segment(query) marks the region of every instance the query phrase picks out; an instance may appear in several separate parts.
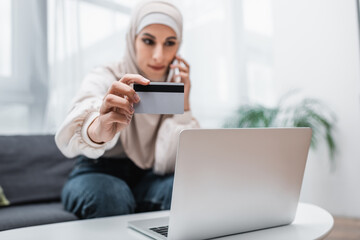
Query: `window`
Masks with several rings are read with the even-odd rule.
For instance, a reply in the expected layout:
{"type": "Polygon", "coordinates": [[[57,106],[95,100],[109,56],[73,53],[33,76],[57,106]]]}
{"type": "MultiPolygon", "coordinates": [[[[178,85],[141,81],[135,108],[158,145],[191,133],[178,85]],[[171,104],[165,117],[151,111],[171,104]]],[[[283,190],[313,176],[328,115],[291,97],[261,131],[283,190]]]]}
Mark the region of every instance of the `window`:
{"type": "Polygon", "coordinates": [[[11,9],[11,0],[1,0],[0,3],[0,79],[6,77],[10,77],[12,73],[12,55],[11,51],[12,47],[11,41],[12,43],[12,30],[11,32],[12,27],[12,23],[11,16],[12,18],[11,9]]]}
{"type": "Polygon", "coordinates": [[[44,107],[46,103],[47,91],[47,63],[46,58],[47,44],[47,40],[44,36],[46,21],[46,1],[42,0],[31,1],[15,0],[1,0],[0,3],[0,50],[0,108],[0,132],[10,134],[22,134],[40,132],[42,125],[42,116],[44,113],[44,107]]]}

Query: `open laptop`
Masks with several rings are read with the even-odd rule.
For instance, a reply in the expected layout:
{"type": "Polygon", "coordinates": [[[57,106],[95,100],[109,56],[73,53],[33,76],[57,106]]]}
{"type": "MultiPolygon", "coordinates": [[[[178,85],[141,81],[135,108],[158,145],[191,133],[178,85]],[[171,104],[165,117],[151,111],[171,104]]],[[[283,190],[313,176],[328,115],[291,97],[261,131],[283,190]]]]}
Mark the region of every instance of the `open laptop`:
{"type": "Polygon", "coordinates": [[[170,217],[133,221],[128,223],[129,227],[154,239],[173,239],[177,240],[213,238],[228,235],[289,224],[293,221],[296,213],[312,132],[310,128],[254,128],[250,129],[194,129],[184,130],[180,133],[178,145],[170,217]]]}

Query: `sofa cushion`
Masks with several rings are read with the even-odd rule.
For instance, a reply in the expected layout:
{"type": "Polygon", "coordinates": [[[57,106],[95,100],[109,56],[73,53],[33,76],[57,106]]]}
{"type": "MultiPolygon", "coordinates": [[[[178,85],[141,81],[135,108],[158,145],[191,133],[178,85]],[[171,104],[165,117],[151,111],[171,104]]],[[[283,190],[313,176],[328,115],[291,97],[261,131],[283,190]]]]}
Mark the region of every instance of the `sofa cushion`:
{"type": "Polygon", "coordinates": [[[15,206],[6,207],[0,208],[0,231],[22,227],[24,227],[45,224],[69,221],[79,219],[74,215],[64,210],[62,204],[59,202],[55,203],[48,203],[30,204],[15,206]]]}
{"type": "Polygon", "coordinates": [[[58,149],[54,140],[54,135],[27,135],[23,136],[0,136],[0,183],[8,200],[10,201],[11,205],[15,204],[56,200],[60,199],[61,190],[74,164],[74,160],[65,158],[58,149]]]}

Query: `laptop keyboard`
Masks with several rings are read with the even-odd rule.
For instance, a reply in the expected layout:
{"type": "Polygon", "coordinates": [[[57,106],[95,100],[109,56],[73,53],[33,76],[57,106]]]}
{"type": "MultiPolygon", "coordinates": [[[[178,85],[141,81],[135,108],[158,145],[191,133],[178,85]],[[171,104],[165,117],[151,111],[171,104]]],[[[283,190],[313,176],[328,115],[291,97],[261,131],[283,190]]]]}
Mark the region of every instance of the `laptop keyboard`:
{"type": "Polygon", "coordinates": [[[166,237],[167,237],[168,233],[168,226],[160,226],[162,227],[158,227],[150,228],[150,230],[151,230],[166,237]]]}

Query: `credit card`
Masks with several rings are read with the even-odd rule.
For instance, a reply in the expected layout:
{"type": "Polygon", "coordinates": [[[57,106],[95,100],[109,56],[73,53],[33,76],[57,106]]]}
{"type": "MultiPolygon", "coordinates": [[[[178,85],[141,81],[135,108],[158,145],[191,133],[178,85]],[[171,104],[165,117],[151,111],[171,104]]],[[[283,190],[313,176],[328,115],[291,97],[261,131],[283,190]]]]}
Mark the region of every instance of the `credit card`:
{"type": "Polygon", "coordinates": [[[156,82],[152,82],[148,85],[133,84],[135,92],[140,96],[140,103],[134,104],[135,114],[145,113],[148,114],[184,114],[184,84],[182,83],[156,82]]]}

